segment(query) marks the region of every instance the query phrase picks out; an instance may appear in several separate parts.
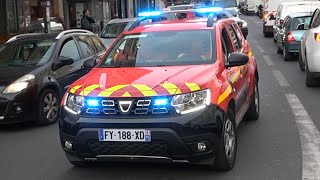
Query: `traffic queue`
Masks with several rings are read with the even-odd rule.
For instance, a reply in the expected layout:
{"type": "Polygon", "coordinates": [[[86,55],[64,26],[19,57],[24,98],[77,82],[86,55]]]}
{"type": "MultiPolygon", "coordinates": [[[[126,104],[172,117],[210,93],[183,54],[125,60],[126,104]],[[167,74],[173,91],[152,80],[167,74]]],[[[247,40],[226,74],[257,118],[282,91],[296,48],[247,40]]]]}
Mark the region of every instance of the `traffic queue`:
{"type": "Polygon", "coordinates": [[[78,167],[87,166],[94,162],[103,161],[142,161],[199,164],[220,170],[231,170],[235,164],[237,151],[237,127],[244,120],[258,120],[260,111],[259,98],[259,74],[255,57],[250,44],[246,39],[248,28],[246,22],[229,14],[225,9],[217,7],[203,7],[184,10],[170,10],[139,13],[139,17],[128,21],[113,21],[106,28],[117,25],[122,26],[112,35],[108,30],[102,32],[101,38],[112,38],[107,47],[95,34],[84,30],[70,30],[55,34],[26,34],[13,37],[0,50],[0,58],[8,58],[0,66],[6,73],[1,72],[2,79],[0,99],[0,123],[14,123],[28,120],[43,124],[51,124],[59,120],[59,130],[61,145],[70,163],[78,167]]]}
{"type": "Polygon", "coordinates": [[[263,33],[265,37],[272,37],[276,45],[276,52],[283,55],[283,61],[298,60],[298,65],[301,71],[305,71],[305,83],[307,87],[311,87],[318,86],[320,82],[316,79],[319,77],[320,67],[318,60],[320,56],[319,52],[320,32],[319,26],[320,24],[320,2],[317,1],[284,0],[286,1],[266,1],[263,13],[263,33]]]}

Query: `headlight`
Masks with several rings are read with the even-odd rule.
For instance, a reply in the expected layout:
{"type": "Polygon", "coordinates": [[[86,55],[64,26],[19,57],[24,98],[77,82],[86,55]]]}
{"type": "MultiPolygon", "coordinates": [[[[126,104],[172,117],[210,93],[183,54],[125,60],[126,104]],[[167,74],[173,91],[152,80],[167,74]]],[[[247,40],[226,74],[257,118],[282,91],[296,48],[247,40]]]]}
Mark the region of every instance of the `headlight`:
{"type": "Polygon", "coordinates": [[[248,25],[246,21],[242,20],[242,27],[246,28],[247,26],[248,28],[248,25]]]}
{"type": "Polygon", "coordinates": [[[84,106],[85,98],[83,96],[79,96],[71,94],[67,94],[67,97],[65,98],[64,105],[65,110],[66,110],[71,113],[75,115],[76,115],[80,114],[82,109],[84,106]]]}
{"type": "Polygon", "coordinates": [[[9,93],[17,93],[25,89],[29,86],[30,82],[34,80],[35,79],[35,75],[31,74],[28,74],[20,78],[8,86],[2,93],[8,94],[9,93]]]}
{"type": "Polygon", "coordinates": [[[210,105],[211,95],[211,93],[209,89],[205,90],[192,93],[185,94],[173,96],[171,104],[175,109],[177,113],[181,114],[185,114],[197,111],[203,109],[209,105],[210,105]]]}

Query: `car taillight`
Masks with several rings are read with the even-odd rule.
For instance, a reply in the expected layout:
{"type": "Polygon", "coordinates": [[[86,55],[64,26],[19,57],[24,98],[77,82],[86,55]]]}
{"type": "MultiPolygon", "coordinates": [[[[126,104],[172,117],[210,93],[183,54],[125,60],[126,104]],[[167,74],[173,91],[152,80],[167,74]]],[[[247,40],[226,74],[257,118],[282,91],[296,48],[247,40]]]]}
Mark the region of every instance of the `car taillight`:
{"type": "Polygon", "coordinates": [[[315,41],[320,42],[320,33],[315,33],[314,35],[315,41]]]}
{"type": "Polygon", "coordinates": [[[295,41],[295,39],[291,32],[288,32],[287,37],[287,41],[290,42],[295,41]]]}

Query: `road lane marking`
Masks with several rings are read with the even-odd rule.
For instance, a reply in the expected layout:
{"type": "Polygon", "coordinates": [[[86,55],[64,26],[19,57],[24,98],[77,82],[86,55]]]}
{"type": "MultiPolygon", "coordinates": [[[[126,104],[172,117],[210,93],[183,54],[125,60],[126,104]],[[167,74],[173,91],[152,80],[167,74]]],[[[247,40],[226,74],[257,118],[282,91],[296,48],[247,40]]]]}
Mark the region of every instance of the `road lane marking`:
{"type": "Polygon", "coordinates": [[[280,86],[284,87],[288,87],[290,86],[288,82],[283,75],[279,70],[273,70],[273,73],[278,82],[280,86]]]}
{"type": "Polygon", "coordinates": [[[266,52],[264,50],[260,45],[256,44],[256,48],[260,51],[260,53],[266,52]]]}
{"type": "Polygon", "coordinates": [[[294,115],[295,120],[297,124],[301,143],[302,151],[302,180],[320,180],[320,133],[306,110],[298,98],[295,94],[287,94],[285,95],[294,115]]]}
{"type": "Polygon", "coordinates": [[[267,55],[263,55],[263,58],[268,66],[273,66],[274,64],[270,57],[267,55]]]}

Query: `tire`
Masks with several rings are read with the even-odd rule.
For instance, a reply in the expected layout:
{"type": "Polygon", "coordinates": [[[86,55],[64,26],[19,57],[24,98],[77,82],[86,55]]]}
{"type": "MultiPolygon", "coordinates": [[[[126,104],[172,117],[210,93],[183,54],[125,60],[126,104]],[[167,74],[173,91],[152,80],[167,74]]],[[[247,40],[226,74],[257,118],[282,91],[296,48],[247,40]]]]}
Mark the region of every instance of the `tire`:
{"type": "Polygon", "coordinates": [[[224,122],[220,144],[217,148],[216,158],[214,164],[214,169],[220,171],[226,171],[231,170],[234,166],[236,160],[237,148],[237,140],[236,129],[235,116],[233,111],[229,108],[228,109],[224,122]],[[226,149],[226,142],[227,140],[230,144],[231,142],[228,152],[226,149]]]}
{"type": "Polygon", "coordinates": [[[259,119],[260,111],[260,104],[259,89],[257,80],[255,80],[255,84],[253,93],[251,99],[250,103],[249,108],[246,113],[245,115],[245,119],[249,121],[255,121],[259,119]]]}
{"type": "Polygon", "coordinates": [[[77,157],[66,152],[67,153],[65,153],[68,160],[73,166],[78,167],[87,167],[89,166],[89,162],[88,162],[77,157]]]}
{"type": "Polygon", "coordinates": [[[59,113],[60,99],[57,92],[52,89],[45,89],[45,90],[41,92],[39,100],[38,113],[38,119],[37,123],[40,125],[48,125],[53,124],[57,122],[59,113]]]}
{"type": "Polygon", "coordinates": [[[299,57],[298,62],[299,60],[299,66],[301,71],[305,71],[305,65],[303,61],[302,60],[302,54],[300,53],[302,53],[300,49],[299,53],[299,57]]]}
{"type": "Polygon", "coordinates": [[[291,60],[292,57],[290,53],[286,51],[285,47],[284,45],[283,54],[284,61],[288,61],[291,60]]]}
{"type": "Polygon", "coordinates": [[[309,70],[307,64],[305,70],[306,68],[305,72],[306,71],[305,75],[306,73],[306,86],[309,87],[314,87],[318,85],[318,83],[311,72],[309,70]]]}

